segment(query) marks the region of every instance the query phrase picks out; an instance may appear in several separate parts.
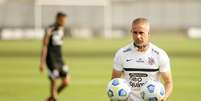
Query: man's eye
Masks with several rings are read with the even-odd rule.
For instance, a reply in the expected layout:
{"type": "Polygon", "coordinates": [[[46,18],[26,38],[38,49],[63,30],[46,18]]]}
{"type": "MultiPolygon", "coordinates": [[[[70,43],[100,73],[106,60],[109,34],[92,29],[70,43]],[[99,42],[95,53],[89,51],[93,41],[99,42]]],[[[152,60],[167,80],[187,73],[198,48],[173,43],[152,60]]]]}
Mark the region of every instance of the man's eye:
{"type": "Polygon", "coordinates": [[[145,32],[139,32],[139,34],[143,34],[145,32]]]}
{"type": "Polygon", "coordinates": [[[133,34],[137,34],[136,30],[135,32],[134,30],[133,34]]]}

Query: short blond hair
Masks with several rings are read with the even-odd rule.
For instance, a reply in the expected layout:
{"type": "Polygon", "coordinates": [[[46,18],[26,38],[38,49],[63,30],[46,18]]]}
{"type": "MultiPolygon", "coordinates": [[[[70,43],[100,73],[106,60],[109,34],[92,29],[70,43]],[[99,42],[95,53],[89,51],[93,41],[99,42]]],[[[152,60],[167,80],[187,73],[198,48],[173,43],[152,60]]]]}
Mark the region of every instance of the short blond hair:
{"type": "Polygon", "coordinates": [[[132,23],[133,25],[141,23],[149,24],[149,22],[147,18],[139,17],[141,18],[138,18],[134,19],[132,23]]]}
{"type": "Polygon", "coordinates": [[[140,17],[135,19],[134,19],[132,23],[132,27],[133,26],[140,24],[144,24],[150,32],[150,24],[148,19],[146,18],[140,17]]]}

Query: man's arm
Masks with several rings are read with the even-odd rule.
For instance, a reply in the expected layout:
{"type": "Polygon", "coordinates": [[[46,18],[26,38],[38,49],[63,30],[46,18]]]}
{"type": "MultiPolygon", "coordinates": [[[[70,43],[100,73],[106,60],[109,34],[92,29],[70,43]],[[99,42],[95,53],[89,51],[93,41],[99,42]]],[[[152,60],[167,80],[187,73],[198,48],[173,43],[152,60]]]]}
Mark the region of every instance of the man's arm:
{"type": "MultiPolygon", "coordinates": [[[[119,78],[120,78],[122,74],[122,72],[120,71],[118,71],[114,69],[112,71],[112,78],[110,79],[119,78]]],[[[113,101],[111,99],[111,97],[109,101],[113,101]]]]}
{"type": "Polygon", "coordinates": [[[164,80],[165,92],[165,97],[164,97],[163,101],[167,101],[168,98],[171,94],[173,90],[173,83],[171,71],[166,71],[168,72],[161,72],[162,79],[164,80]]]}
{"type": "Polygon", "coordinates": [[[112,71],[112,79],[116,78],[120,78],[122,74],[122,72],[120,71],[118,71],[114,69],[112,71]]]}
{"type": "Polygon", "coordinates": [[[48,29],[46,34],[45,35],[43,39],[43,40],[42,44],[43,42],[41,53],[40,65],[39,68],[41,72],[43,72],[45,67],[45,63],[47,54],[47,49],[49,41],[49,40],[51,33],[51,29],[48,29]]]}

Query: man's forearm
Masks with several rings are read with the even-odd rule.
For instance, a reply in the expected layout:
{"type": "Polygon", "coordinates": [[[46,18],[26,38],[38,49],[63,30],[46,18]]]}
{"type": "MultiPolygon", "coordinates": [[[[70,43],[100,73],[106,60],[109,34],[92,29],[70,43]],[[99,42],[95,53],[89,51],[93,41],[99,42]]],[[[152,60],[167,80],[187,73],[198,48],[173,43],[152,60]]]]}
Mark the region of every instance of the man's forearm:
{"type": "Polygon", "coordinates": [[[46,58],[47,54],[47,46],[43,46],[41,53],[41,63],[45,63],[46,58]]]}
{"type": "Polygon", "coordinates": [[[119,78],[120,78],[122,73],[121,71],[117,71],[113,69],[112,74],[112,78],[110,79],[119,78]]]}
{"type": "Polygon", "coordinates": [[[163,100],[166,101],[167,101],[167,100],[170,96],[173,90],[173,81],[171,71],[166,71],[168,72],[161,72],[163,80],[164,80],[165,92],[166,90],[165,95],[165,96],[163,100]]]}
{"type": "Polygon", "coordinates": [[[168,98],[171,94],[173,90],[173,83],[171,82],[166,82],[165,85],[165,92],[166,90],[165,98],[167,101],[168,98]]]}

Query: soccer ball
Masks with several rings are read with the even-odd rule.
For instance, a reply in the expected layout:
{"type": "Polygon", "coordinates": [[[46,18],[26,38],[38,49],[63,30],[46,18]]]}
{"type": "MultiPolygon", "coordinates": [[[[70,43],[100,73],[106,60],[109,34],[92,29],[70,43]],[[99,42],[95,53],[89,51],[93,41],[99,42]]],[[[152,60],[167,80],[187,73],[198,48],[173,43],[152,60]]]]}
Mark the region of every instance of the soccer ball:
{"type": "Polygon", "coordinates": [[[158,81],[150,80],[146,82],[145,85],[143,85],[141,89],[140,94],[144,101],[161,101],[163,98],[165,94],[165,91],[164,86],[158,81]]]}
{"type": "Polygon", "coordinates": [[[121,78],[116,78],[112,80],[108,83],[107,90],[107,94],[109,98],[113,101],[123,101],[127,99],[131,91],[131,88],[126,80],[121,78]]]}

